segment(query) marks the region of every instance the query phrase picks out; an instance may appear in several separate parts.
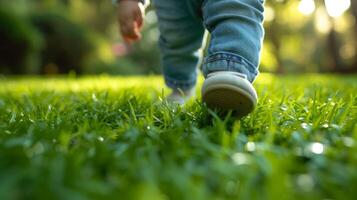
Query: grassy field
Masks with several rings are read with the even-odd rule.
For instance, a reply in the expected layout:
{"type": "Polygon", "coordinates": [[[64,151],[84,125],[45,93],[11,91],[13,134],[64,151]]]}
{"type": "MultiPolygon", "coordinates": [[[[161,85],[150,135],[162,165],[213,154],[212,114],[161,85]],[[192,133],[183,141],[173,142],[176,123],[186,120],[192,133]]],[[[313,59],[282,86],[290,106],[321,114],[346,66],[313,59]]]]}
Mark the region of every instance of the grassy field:
{"type": "Polygon", "coordinates": [[[0,78],[0,199],[154,199],[305,199],[355,199],[357,195],[357,76],[312,75],[279,77],[263,73],[255,83],[260,99],[257,109],[250,115],[240,120],[227,116],[221,118],[201,104],[198,97],[182,108],[166,103],[164,97],[168,93],[159,77],[110,77],[56,78],[0,78]]]}

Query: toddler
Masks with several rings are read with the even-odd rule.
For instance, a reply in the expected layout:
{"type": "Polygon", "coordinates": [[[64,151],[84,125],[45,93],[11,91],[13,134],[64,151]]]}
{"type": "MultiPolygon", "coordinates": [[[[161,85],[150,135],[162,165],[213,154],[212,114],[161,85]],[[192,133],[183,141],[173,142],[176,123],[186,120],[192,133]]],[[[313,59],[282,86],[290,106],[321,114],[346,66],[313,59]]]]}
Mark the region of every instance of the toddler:
{"type": "MultiPolygon", "coordinates": [[[[195,93],[195,89],[197,74],[197,68],[200,58],[199,51],[202,45],[205,30],[209,31],[211,35],[208,50],[208,56],[204,58],[202,70],[205,79],[202,89],[202,101],[206,103],[208,107],[235,111],[238,115],[243,116],[251,112],[257,104],[257,94],[251,83],[255,80],[257,75],[263,36],[264,36],[263,22],[264,0],[152,0],[158,18],[160,34],[159,45],[161,52],[165,82],[173,91],[168,98],[173,101],[183,103],[195,93]]],[[[149,4],[148,0],[117,0],[120,29],[124,39],[128,41],[135,41],[141,38],[140,30],[143,24],[144,9],[149,4]]]]}

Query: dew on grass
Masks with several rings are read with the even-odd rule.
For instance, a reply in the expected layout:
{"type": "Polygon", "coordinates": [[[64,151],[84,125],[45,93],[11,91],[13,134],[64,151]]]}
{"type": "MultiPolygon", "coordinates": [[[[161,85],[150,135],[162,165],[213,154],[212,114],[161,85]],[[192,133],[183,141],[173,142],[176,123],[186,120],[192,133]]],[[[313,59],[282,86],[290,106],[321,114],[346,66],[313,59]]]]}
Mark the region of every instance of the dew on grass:
{"type": "Polygon", "coordinates": [[[302,123],[301,126],[304,130],[309,132],[309,130],[310,132],[312,128],[312,124],[308,123],[302,123]]]}
{"type": "Polygon", "coordinates": [[[308,124],[306,123],[302,123],[301,126],[303,129],[307,129],[308,128],[308,124]]]}
{"type": "Polygon", "coordinates": [[[300,175],[296,178],[296,182],[297,184],[302,190],[307,191],[311,191],[313,188],[315,184],[313,179],[310,175],[306,174],[302,174],[300,175]]]}
{"type": "Polygon", "coordinates": [[[323,124],[322,127],[325,128],[329,128],[329,124],[323,124]]]}
{"type": "Polygon", "coordinates": [[[233,154],[232,158],[233,162],[237,165],[241,165],[248,164],[250,163],[249,158],[243,153],[238,153],[240,152],[233,154]]]}
{"type": "Polygon", "coordinates": [[[92,95],[92,99],[94,102],[98,102],[98,100],[96,94],[93,93],[92,95]]]}
{"type": "Polygon", "coordinates": [[[280,106],[280,109],[283,111],[287,111],[288,109],[289,108],[285,105],[281,105],[283,106],[280,106]]]}
{"type": "MultiPolygon", "coordinates": [[[[353,186],[354,162],[343,162],[353,156],[357,140],[353,138],[355,118],[353,111],[355,101],[353,88],[348,84],[348,89],[340,91],[347,93],[330,100],[322,108],[323,100],[337,91],[333,88],[326,88],[326,94],[313,88],[314,80],[295,89],[291,92],[291,86],[267,88],[268,93],[283,90],[275,96],[261,94],[262,99],[256,112],[241,120],[234,121],[230,119],[221,123],[213,123],[207,109],[197,103],[183,109],[166,103],[156,102],[160,94],[161,85],[153,83],[157,94],[148,99],[134,98],[144,96],[145,89],[124,91],[128,84],[117,84],[118,80],[90,85],[91,79],[79,82],[80,93],[63,92],[53,93],[41,93],[42,87],[34,87],[34,93],[29,95],[29,99],[22,100],[21,94],[5,98],[5,107],[0,107],[0,133],[6,131],[11,135],[2,134],[0,148],[2,157],[11,159],[15,154],[16,158],[2,173],[7,173],[12,186],[21,185],[23,178],[32,177],[28,185],[36,183],[38,171],[47,166],[61,178],[63,168],[73,175],[68,181],[69,185],[85,182],[95,182],[82,190],[91,197],[104,192],[109,198],[116,194],[104,189],[108,180],[114,183],[113,191],[118,189],[130,193],[131,181],[139,188],[138,195],[147,192],[155,194],[156,188],[160,188],[164,194],[178,194],[182,191],[187,191],[184,197],[212,196],[218,198],[238,199],[243,196],[239,191],[251,183],[268,176],[269,180],[255,185],[255,191],[248,191],[247,196],[259,196],[263,198],[271,196],[279,196],[279,191],[271,194],[258,193],[282,180],[282,187],[291,198],[323,198],[336,193],[334,186],[341,192],[341,198],[353,196],[348,191],[349,186],[353,186]],[[111,88],[115,88],[108,102],[102,97],[102,92],[111,88]],[[160,187],[160,179],[178,187],[160,187]],[[137,180],[138,174],[149,177],[149,182],[137,180]],[[44,153],[37,155],[41,150],[41,146],[34,147],[39,141],[43,141],[44,153]],[[278,104],[281,94],[289,96],[284,103],[278,104]],[[347,105],[343,108],[332,108],[330,101],[335,101],[338,106],[347,105]],[[201,180],[208,180],[209,187],[202,189],[201,180]],[[13,124],[8,123],[14,111],[17,115],[13,124]],[[17,173],[13,169],[21,169],[25,167],[28,173],[17,173]],[[216,132],[231,133],[227,138],[216,132]],[[129,96],[134,103],[130,107],[127,103],[129,96]],[[141,133],[141,129],[149,133],[150,138],[141,133]],[[193,132],[192,140],[187,139],[187,134],[193,132]],[[99,102],[94,102],[92,98],[94,92],[99,102]],[[327,166],[333,166],[332,170],[324,170],[327,166]],[[278,173],[271,173],[271,169],[278,169],[278,173]],[[96,107],[88,104],[100,104],[100,108],[96,107]],[[315,103],[310,105],[310,99],[315,99],[315,103]],[[117,180],[127,184],[117,185],[117,180]],[[156,138],[159,133],[168,133],[156,138]],[[35,155],[29,160],[26,155],[35,155]],[[45,114],[49,114],[46,119],[41,117],[45,114]],[[95,85],[101,85],[98,92],[95,85]],[[106,135],[116,137],[111,140],[106,135]],[[29,118],[33,119],[35,123],[30,123],[29,118]],[[31,150],[30,154],[26,154],[26,150],[31,150]],[[26,166],[22,166],[24,158],[26,166]],[[66,98],[70,101],[60,101],[66,98]],[[258,150],[260,155],[254,155],[258,150]],[[109,141],[109,145],[102,145],[109,141]]],[[[56,186],[57,181],[51,181],[51,176],[40,176],[43,182],[50,184],[34,196],[48,193],[47,188],[56,186]]],[[[69,83],[63,82],[61,88],[73,87],[75,80],[69,83]]],[[[294,79],[292,87],[297,84],[294,79]]],[[[260,91],[265,87],[260,85],[260,91]]]]}
{"type": "Polygon", "coordinates": [[[96,139],[98,139],[98,141],[103,142],[104,140],[104,138],[100,136],[96,139]]]}
{"type": "Polygon", "coordinates": [[[343,144],[347,147],[353,147],[355,143],[354,139],[350,137],[344,137],[342,138],[343,144]]]}
{"type": "Polygon", "coordinates": [[[247,152],[248,151],[250,151],[251,152],[256,150],[256,146],[254,142],[248,142],[246,145],[247,152]]]}
{"type": "Polygon", "coordinates": [[[335,124],[331,124],[330,127],[331,128],[337,131],[340,131],[341,127],[339,125],[335,124]]]}
{"type": "Polygon", "coordinates": [[[315,154],[322,154],[324,151],[324,146],[323,144],[318,142],[315,142],[313,143],[308,146],[309,151],[310,151],[315,154]]]}

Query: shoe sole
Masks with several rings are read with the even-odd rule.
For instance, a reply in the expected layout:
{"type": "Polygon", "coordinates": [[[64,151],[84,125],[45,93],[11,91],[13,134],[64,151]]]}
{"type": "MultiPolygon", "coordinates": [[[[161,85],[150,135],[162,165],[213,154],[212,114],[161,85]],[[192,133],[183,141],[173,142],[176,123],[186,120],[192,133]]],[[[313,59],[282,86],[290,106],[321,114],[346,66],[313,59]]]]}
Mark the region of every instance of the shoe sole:
{"type": "Polygon", "coordinates": [[[236,83],[241,79],[235,77],[236,81],[229,80],[229,76],[228,78],[227,75],[216,75],[206,80],[202,89],[202,99],[210,109],[218,109],[224,111],[233,111],[234,116],[242,117],[248,114],[253,111],[256,106],[257,102],[257,97],[254,88],[248,86],[247,84],[243,83],[245,80],[240,83],[236,83]]]}

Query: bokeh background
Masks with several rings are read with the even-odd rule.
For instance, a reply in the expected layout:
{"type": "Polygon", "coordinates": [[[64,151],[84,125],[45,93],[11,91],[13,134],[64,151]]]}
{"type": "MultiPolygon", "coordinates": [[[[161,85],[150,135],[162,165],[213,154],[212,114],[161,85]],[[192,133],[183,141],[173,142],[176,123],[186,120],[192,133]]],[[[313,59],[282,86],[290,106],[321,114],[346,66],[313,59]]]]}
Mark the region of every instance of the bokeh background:
{"type": "MultiPolygon", "coordinates": [[[[157,20],[152,8],[148,9],[142,42],[132,44],[125,44],[118,34],[118,28],[116,22],[116,8],[109,0],[0,0],[0,74],[4,75],[13,74],[40,74],[47,75],[72,73],[77,74],[112,74],[116,75],[149,74],[161,74],[159,51],[156,44],[158,39],[157,20]]],[[[357,73],[357,0],[266,0],[265,24],[266,34],[262,56],[261,72],[282,73],[357,73]]]]}

